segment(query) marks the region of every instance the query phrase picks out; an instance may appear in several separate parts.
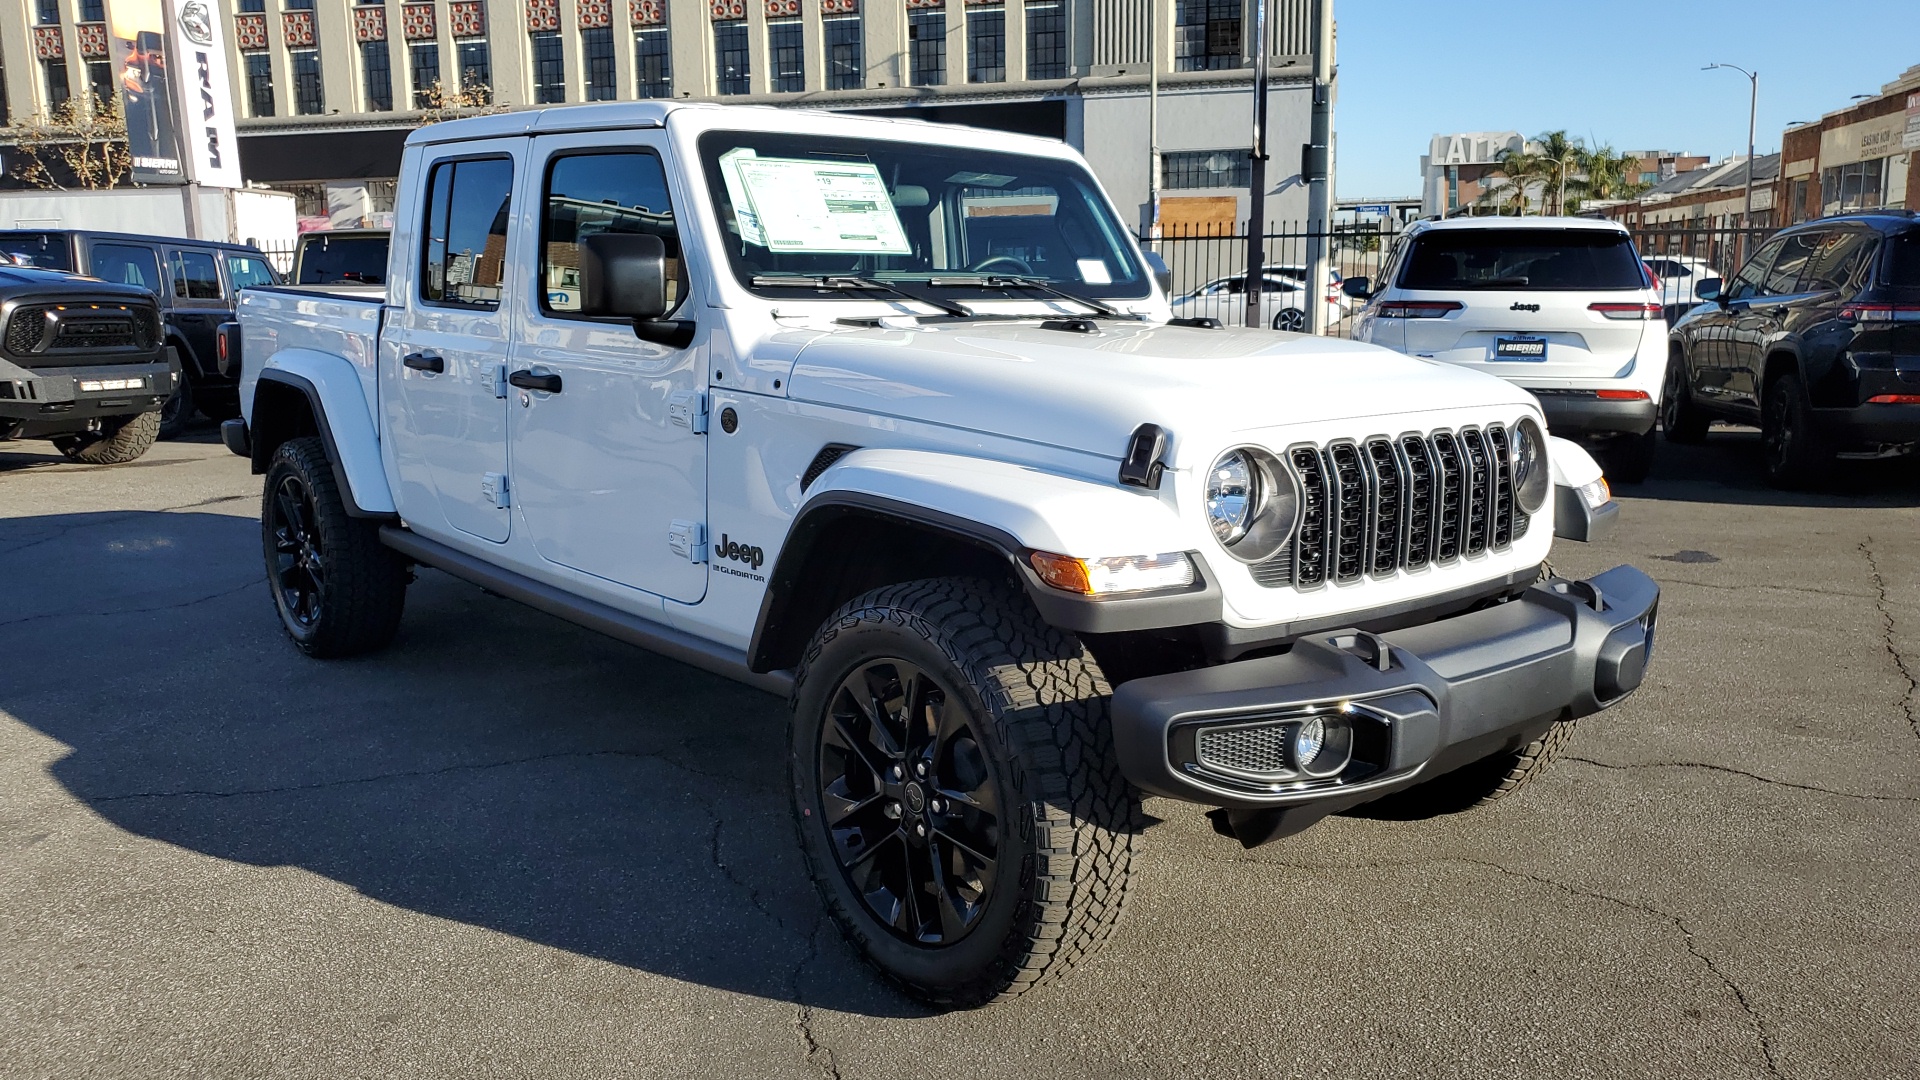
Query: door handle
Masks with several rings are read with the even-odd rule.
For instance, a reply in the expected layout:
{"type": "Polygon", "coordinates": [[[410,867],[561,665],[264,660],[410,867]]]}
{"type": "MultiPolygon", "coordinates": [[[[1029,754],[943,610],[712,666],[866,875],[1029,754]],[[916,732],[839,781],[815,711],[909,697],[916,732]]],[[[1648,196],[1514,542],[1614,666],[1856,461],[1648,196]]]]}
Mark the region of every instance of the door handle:
{"type": "Polygon", "coordinates": [[[555,393],[561,392],[563,384],[561,375],[557,373],[536,373],[528,368],[510,373],[508,380],[511,385],[518,388],[555,393]]]}
{"type": "Polygon", "coordinates": [[[438,355],[422,353],[410,353],[403,356],[403,367],[434,373],[443,373],[445,369],[444,359],[438,355]]]}

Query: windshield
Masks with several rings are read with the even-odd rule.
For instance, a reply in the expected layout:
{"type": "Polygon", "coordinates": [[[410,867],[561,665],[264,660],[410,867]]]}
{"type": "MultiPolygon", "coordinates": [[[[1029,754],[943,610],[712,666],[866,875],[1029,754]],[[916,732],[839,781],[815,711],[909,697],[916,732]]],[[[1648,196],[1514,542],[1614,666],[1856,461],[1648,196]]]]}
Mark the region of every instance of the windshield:
{"type": "Polygon", "coordinates": [[[299,284],[384,283],[387,267],[389,244],[387,236],[335,237],[310,235],[304,238],[299,261],[299,284]]]}
{"type": "Polygon", "coordinates": [[[1409,290],[1447,291],[1493,289],[1514,291],[1535,290],[1615,290],[1647,288],[1649,283],[1628,234],[1611,230],[1493,228],[1468,230],[1436,230],[1417,236],[1398,285],[1409,290]]]}
{"type": "Polygon", "coordinates": [[[20,265],[71,272],[73,268],[69,247],[64,236],[48,234],[13,234],[0,237],[0,252],[7,256],[7,260],[20,265]]]}
{"type": "Polygon", "coordinates": [[[1151,294],[1149,280],[1093,178],[1078,164],[1052,158],[880,140],[715,130],[700,137],[699,144],[711,199],[727,236],[727,253],[737,279],[760,295],[788,295],[805,284],[782,286],[774,279],[844,277],[927,284],[930,291],[956,298],[1003,295],[1031,298],[1035,293],[993,284],[990,279],[1030,278],[1083,297],[1143,298],[1151,294]]]}

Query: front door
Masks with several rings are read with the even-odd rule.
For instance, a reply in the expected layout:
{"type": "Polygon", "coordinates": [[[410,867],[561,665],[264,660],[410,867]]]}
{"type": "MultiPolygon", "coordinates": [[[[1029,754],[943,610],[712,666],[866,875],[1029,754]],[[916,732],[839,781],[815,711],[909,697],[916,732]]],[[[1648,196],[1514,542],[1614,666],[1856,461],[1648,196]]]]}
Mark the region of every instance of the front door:
{"type": "Polygon", "coordinates": [[[420,163],[426,194],[422,219],[397,228],[393,243],[410,245],[417,268],[409,295],[393,295],[379,355],[381,406],[391,438],[385,441],[402,514],[416,531],[444,534],[433,510],[452,531],[498,543],[508,539],[512,493],[507,482],[505,362],[508,354],[506,291],[526,277],[515,269],[527,256],[517,249],[511,228],[511,193],[526,141],[506,139],[441,148],[448,156],[420,163]]]}
{"type": "Polygon", "coordinates": [[[182,362],[194,364],[202,374],[215,372],[217,326],[232,317],[232,302],[227,299],[216,260],[208,249],[172,248],[167,252],[169,276],[172,282],[172,298],[169,319],[191,352],[191,357],[182,357],[182,362]]]}
{"type": "Polygon", "coordinates": [[[513,343],[510,370],[557,378],[557,390],[512,388],[508,412],[514,491],[532,542],[542,559],[680,602],[696,602],[706,594],[706,568],[668,545],[676,524],[697,525],[705,519],[706,449],[698,402],[706,384],[701,344],[685,349],[640,340],[629,321],[579,316],[579,240],[601,232],[651,233],[663,237],[677,281],[668,291],[684,310],[693,310],[686,289],[663,138],[657,131],[545,136],[534,141],[524,191],[539,202],[540,251],[525,260],[539,275],[525,284],[527,315],[513,343]]]}

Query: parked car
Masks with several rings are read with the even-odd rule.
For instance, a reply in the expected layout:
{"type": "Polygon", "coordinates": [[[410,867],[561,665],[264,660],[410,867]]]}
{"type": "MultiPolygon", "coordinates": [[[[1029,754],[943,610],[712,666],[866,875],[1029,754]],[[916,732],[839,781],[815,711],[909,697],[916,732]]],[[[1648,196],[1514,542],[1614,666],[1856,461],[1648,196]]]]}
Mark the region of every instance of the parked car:
{"type": "Polygon", "coordinates": [[[1643,261],[1653,275],[1660,294],[1664,317],[1670,326],[1696,304],[1694,288],[1701,281],[1719,276],[1707,261],[1689,256],[1662,255],[1645,257],[1643,261]]]}
{"type": "Polygon", "coordinates": [[[1810,486],[1822,481],[1836,455],[1875,456],[1910,453],[1920,440],[1920,219],[1911,211],[1884,211],[1823,219],[1788,228],[1770,238],[1729,282],[1708,278],[1695,288],[1704,302],[1673,327],[1662,425],[1670,441],[1700,442],[1713,419],[1760,425],[1766,476],[1780,486],[1810,486]]]}
{"type": "Polygon", "coordinates": [[[164,338],[184,376],[160,412],[160,438],[174,437],[184,430],[196,411],[216,421],[238,415],[237,381],[218,368],[215,339],[217,327],[233,318],[234,298],[240,289],[253,285],[278,283],[281,279],[260,251],[251,246],[180,238],[75,230],[17,230],[0,232],[0,249],[37,267],[71,272],[144,289],[156,299],[163,320],[164,338]]]}
{"type": "Polygon", "coordinates": [[[302,285],[381,285],[386,280],[390,232],[383,229],[355,229],[310,232],[301,235],[296,247],[291,282],[302,285]]]}
{"type": "Polygon", "coordinates": [[[173,393],[181,371],[163,343],[161,318],[150,294],[142,288],[106,283],[64,272],[26,268],[0,261],[0,421],[0,439],[49,439],[67,458],[90,464],[119,464],[138,459],[157,438],[160,407],[173,393]]]}
{"type": "MultiPolygon", "coordinates": [[[[1213,280],[1172,301],[1173,316],[1181,318],[1213,318],[1229,326],[1243,326],[1246,315],[1245,272],[1213,280]]],[[[1262,280],[1261,321],[1276,331],[1306,332],[1308,295],[1304,285],[1304,271],[1292,276],[1282,267],[1266,267],[1262,280]]],[[[1339,305],[1328,301],[1327,326],[1337,323],[1342,315],[1339,305]]]]}
{"type": "Polygon", "coordinates": [[[1061,142],[999,132],[824,113],[643,102],[551,108],[435,123],[409,134],[398,179],[394,269],[384,299],[293,285],[246,290],[239,317],[243,418],[222,425],[226,444],[265,475],[261,522],[268,588],[288,637],[315,658],[372,652],[394,641],[413,562],[435,567],[564,618],[779,695],[791,705],[787,760],[796,831],[824,908],[880,972],[930,1002],[974,1006],[1058,977],[1108,939],[1128,893],[1143,791],[1221,809],[1220,826],[1251,846],[1389,793],[1459,809],[1505,795],[1554,754],[1574,719],[1623,700],[1644,678],[1659,588],[1631,566],[1572,582],[1542,574],[1554,536],[1591,538],[1618,513],[1598,467],[1578,446],[1545,437],[1536,401],[1502,381],[1343,340],[1172,324],[1156,274],[1081,157],[1061,142]]]}
{"type": "Polygon", "coordinates": [[[1610,221],[1566,217],[1467,217],[1414,223],[1388,256],[1377,285],[1362,276],[1347,280],[1348,291],[1368,303],[1355,318],[1355,339],[1495,375],[1528,389],[1540,402],[1552,433],[1598,445],[1610,478],[1634,483],[1648,476],[1656,446],[1654,427],[1666,360],[1666,327],[1657,293],[1625,227],[1610,221]]]}

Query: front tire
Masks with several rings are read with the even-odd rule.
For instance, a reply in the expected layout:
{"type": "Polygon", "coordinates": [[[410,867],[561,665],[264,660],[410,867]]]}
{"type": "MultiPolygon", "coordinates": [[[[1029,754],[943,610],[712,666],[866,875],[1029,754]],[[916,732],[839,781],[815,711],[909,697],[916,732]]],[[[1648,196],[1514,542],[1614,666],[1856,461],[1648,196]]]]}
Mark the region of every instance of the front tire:
{"type": "Polygon", "coordinates": [[[170,345],[166,350],[171,365],[179,374],[176,387],[159,412],[159,438],[172,439],[184,434],[196,411],[196,405],[194,389],[184,366],[180,363],[178,350],[170,345]]]}
{"type": "Polygon", "coordinates": [[[1832,453],[1815,427],[1805,388],[1796,372],[1786,371],[1768,383],[1763,397],[1762,426],[1763,464],[1768,481],[1778,487],[1798,489],[1818,486],[1826,477],[1832,462],[1832,453]]]}
{"type": "Polygon", "coordinates": [[[102,433],[58,436],[52,441],[65,457],[80,463],[101,465],[128,463],[141,457],[151,448],[158,436],[161,425],[158,411],[104,421],[102,433]]]}
{"type": "Polygon", "coordinates": [[[284,442],[276,451],[266,475],[263,494],[262,533],[268,583],[284,629],[303,652],[318,658],[337,658],[375,651],[392,642],[401,617],[409,574],[405,559],[380,543],[376,523],[349,516],[323,442],[316,436],[284,442]]]}
{"type": "Polygon", "coordinates": [[[1670,357],[1664,381],[1660,414],[1660,425],[1668,442],[1685,445],[1696,445],[1705,441],[1710,419],[1691,399],[1687,363],[1683,354],[1677,348],[1670,357]]]}
{"type": "Polygon", "coordinates": [[[1117,924],[1125,902],[1139,812],[1137,797],[1116,767],[1107,718],[1108,684],[1081,642],[1044,624],[1022,596],[975,579],[936,579],[884,587],[850,601],[824,624],[807,651],[795,683],[790,759],[796,823],[811,877],[841,931],[884,976],[918,999],[942,1006],[970,1007],[1005,998],[1060,976],[1095,954],[1117,924]]]}

